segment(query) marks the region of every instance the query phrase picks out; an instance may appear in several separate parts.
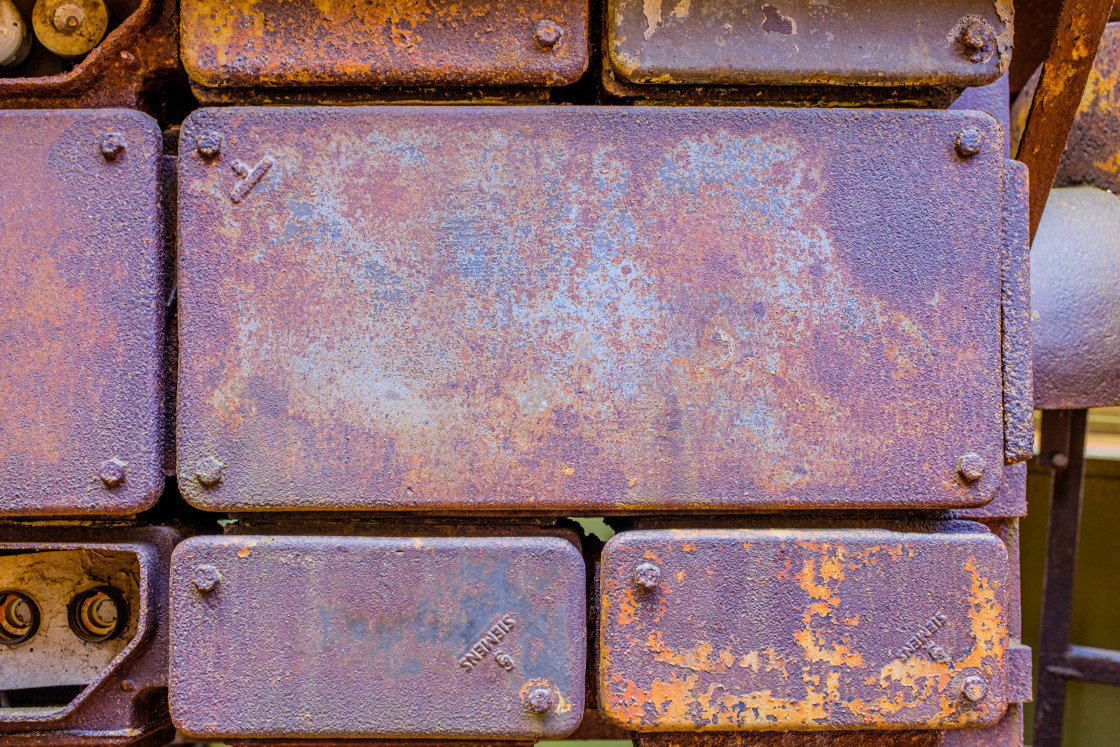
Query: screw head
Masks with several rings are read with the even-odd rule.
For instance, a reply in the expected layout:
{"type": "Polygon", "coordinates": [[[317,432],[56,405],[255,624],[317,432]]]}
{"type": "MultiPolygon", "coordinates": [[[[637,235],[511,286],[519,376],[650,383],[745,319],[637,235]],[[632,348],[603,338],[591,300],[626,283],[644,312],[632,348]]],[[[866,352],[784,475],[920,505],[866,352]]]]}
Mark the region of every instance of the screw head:
{"type": "Polygon", "coordinates": [[[994,41],[994,32],[984,21],[976,20],[963,25],[958,32],[957,39],[961,47],[962,54],[973,62],[981,62],[985,60],[994,41]]]}
{"type": "Polygon", "coordinates": [[[556,703],[556,698],[551,688],[541,686],[530,689],[526,694],[524,698],[525,705],[533,712],[539,714],[544,714],[554,710],[556,703]]]}
{"type": "Polygon", "coordinates": [[[957,151],[961,156],[970,157],[976,155],[981,149],[983,138],[981,131],[974,127],[966,127],[959,131],[956,136],[954,142],[957,151]]]}
{"type": "Polygon", "coordinates": [[[957,468],[958,473],[965,482],[972,483],[977,481],[983,476],[985,469],[985,461],[980,455],[973,453],[966,453],[959,458],[957,468]]]}
{"type": "Polygon", "coordinates": [[[546,19],[539,22],[536,27],[535,34],[535,40],[542,49],[552,49],[562,40],[563,32],[561,28],[554,20],[546,19]]]}
{"type": "Polygon", "coordinates": [[[986,697],[987,691],[987,685],[983,678],[976,676],[970,676],[964,680],[962,688],[962,695],[969,701],[975,703],[982,701],[986,697]]]}
{"type": "Polygon", "coordinates": [[[123,134],[112,132],[104,135],[101,140],[100,145],[100,152],[106,160],[114,160],[125,150],[126,146],[125,140],[123,134]]]}
{"type": "Polygon", "coordinates": [[[125,480],[126,463],[118,458],[112,458],[102,462],[99,467],[98,471],[98,475],[104,484],[108,487],[115,487],[125,480]]]}
{"type": "Polygon", "coordinates": [[[195,469],[195,475],[197,479],[203,486],[210,487],[218,484],[223,478],[223,472],[224,466],[220,461],[213,457],[206,457],[198,462],[195,469]]]}
{"type": "Polygon", "coordinates": [[[207,564],[203,564],[196,567],[192,575],[192,582],[195,588],[201,593],[208,593],[214,590],[221,580],[221,574],[214,566],[207,564]]]}
{"type": "Polygon", "coordinates": [[[220,154],[222,145],[222,137],[220,133],[211,130],[203,132],[199,135],[196,141],[196,150],[203,158],[210,159],[216,158],[220,154]]]}
{"type": "Polygon", "coordinates": [[[636,567],[634,575],[635,583],[640,587],[647,590],[655,589],[658,585],[660,580],[661,570],[656,564],[649,562],[643,562],[636,567]]]}

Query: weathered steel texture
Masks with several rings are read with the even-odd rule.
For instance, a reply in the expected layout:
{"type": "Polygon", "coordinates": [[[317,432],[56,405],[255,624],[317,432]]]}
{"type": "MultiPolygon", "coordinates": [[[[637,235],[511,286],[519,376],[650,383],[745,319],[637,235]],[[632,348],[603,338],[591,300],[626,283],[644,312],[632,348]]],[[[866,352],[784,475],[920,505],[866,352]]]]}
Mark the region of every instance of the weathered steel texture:
{"type": "Polygon", "coordinates": [[[1026,164],[1029,170],[1030,232],[1033,241],[1071,128],[1114,0],[1063,0],[1048,55],[1043,64],[1037,89],[1031,100],[1016,158],[1026,164]]]}
{"type": "Polygon", "coordinates": [[[1024,164],[1009,160],[1004,172],[1005,186],[1003,209],[1002,312],[1002,362],[1004,423],[1005,431],[1004,460],[1007,465],[1030,459],[1033,455],[1034,424],[1033,410],[1031,327],[1030,260],[1031,249],[1029,232],[1028,177],[1024,164]]]}
{"type": "Polygon", "coordinates": [[[341,85],[401,86],[562,85],[576,81],[588,65],[588,0],[536,0],[518,5],[495,0],[426,0],[419,2],[396,0],[378,3],[326,2],[285,2],[279,0],[181,0],[181,33],[183,62],[191,78],[206,87],[341,85]]]}
{"type": "Polygon", "coordinates": [[[661,509],[726,510],[761,507],[965,507],[987,503],[999,487],[1003,454],[1000,315],[1003,146],[997,122],[975,112],[562,107],[394,108],[246,108],[198,110],[183,125],[179,201],[179,486],[192,504],[216,510],[373,509],[608,512],[661,509]],[[975,156],[962,155],[953,143],[966,135],[981,143],[975,156]]]}
{"type": "Polygon", "coordinates": [[[691,530],[623,532],[610,540],[602,553],[599,706],[608,720],[638,731],[950,728],[994,725],[1006,710],[1007,593],[1008,557],[1002,542],[981,525],[963,521],[934,533],[875,530],[691,530]]]}
{"type": "Polygon", "coordinates": [[[531,740],[562,737],[576,729],[584,709],[585,618],[584,564],[578,548],[563,539],[543,537],[421,538],[241,536],[193,538],[177,547],[172,564],[171,716],[183,732],[202,738],[478,738],[531,740]]]}
{"type": "Polygon", "coordinates": [[[990,83],[1000,76],[1010,63],[1013,13],[1010,1],[942,0],[936,2],[900,3],[895,0],[843,0],[822,4],[816,0],[788,0],[747,5],[720,0],[693,5],[687,0],[608,0],[606,50],[610,64],[621,79],[638,84],[798,85],[803,84],[880,86],[903,85],[953,85],[959,88],[990,83]]]}
{"type": "Polygon", "coordinates": [[[151,506],[164,486],[162,464],[165,434],[162,389],[165,290],[163,226],[160,205],[161,134],[153,120],[136,112],[119,110],[0,112],[0,150],[20,157],[0,159],[0,182],[5,185],[0,207],[0,474],[0,516],[131,514],[151,506]]]}
{"type": "Polygon", "coordinates": [[[138,561],[140,600],[136,635],[97,678],[63,708],[0,708],[0,743],[7,745],[163,745],[175,736],[166,705],[167,665],[167,626],[168,568],[177,533],[165,527],[16,526],[0,524],[0,552],[96,549],[134,553],[138,561]]]}
{"type": "MultiPolygon", "coordinates": [[[[1120,23],[1110,23],[1106,27],[1070,132],[1054,180],[1054,187],[1074,186],[1087,184],[1112,191],[1120,191],[1120,110],[1115,103],[1118,94],[1117,83],[1120,76],[1120,23]]],[[[1040,69],[1029,80],[1015,103],[1014,126],[1016,140],[1021,136],[1040,75],[1040,69]]]]}
{"type": "Polygon", "coordinates": [[[172,0],[142,0],[137,9],[106,37],[102,43],[70,70],[55,75],[32,77],[0,77],[0,109],[55,108],[94,108],[117,107],[141,109],[155,115],[167,102],[154,98],[155,84],[183,76],[179,56],[177,4],[172,0]]]}
{"type": "Polygon", "coordinates": [[[1077,409],[1120,404],[1120,225],[1120,198],[1096,187],[1068,187],[1054,190],[1034,242],[1031,260],[1033,359],[1035,405],[1042,409],[1077,409]]]}
{"type": "Polygon", "coordinates": [[[1120,651],[1109,650],[1085,646],[1071,645],[1068,649],[1066,659],[1066,667],[1069,671],[1067,675],[1074,679],[1120,687],[1120,651]]]}
{"type": "Polygon", "coordinates": [[[1062,743],[1066,682],[1071,673],[1067,659],[1070,642],[1074,582],[1083,494],[1087,413],[1085,409],[1043,411],[1040,463],[1054,470],[1052,481],[1038,656],[1038,673],[1033,742],[1034,747],[1059,747],[1062,743]]]}

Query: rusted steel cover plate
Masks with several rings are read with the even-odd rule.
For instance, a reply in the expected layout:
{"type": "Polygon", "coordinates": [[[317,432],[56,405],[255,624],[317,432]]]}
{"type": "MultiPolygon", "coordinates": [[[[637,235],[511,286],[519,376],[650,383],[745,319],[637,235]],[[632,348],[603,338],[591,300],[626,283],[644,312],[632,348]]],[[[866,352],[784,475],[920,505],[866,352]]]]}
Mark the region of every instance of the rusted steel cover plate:
{"type": "Polygon", "coordinates": [[[421,2],[402,0],[374,3],[298,0],[181,0],[181,41],[183,62],[191,78],[207,87],[340,85],[397,86],[409,85],[464,86],[559,85],[574,82],[584,72],[589,58],[587,0],[530,0],[516,4],[495,0],[432,0],[421,2]]]}
{"type": "Polygon", "coordinates": [[[1000,227],[1002,144],[997,122],[976,112],[651,108],[401,108],[218,108],[194,113],[184,125],[183,143],[224,141],[217,158],[183,149],[179,196],[179,485],[190,502],[215,510],[360,508],[602,511],[675,508],[972,506],[988,502],[999,487],[1003,448],[1000,360],[1000,227]],[[957,155],[953,138],[974,127],[988,145],[970,159],[957,155]]]}
{"type": "Polygon", "coordinates": [[[940,0],[933,2],[886,0],[785,0],[747,5],[721,0],[693,3],[688,0],[607,0],[607,54],[615,73],[630,83],[756,85],[773,84],[974,86],[994,82],[1010,63],[1013,12],[1011,0],[940,0]]]}
{"type": "Polygon", "coordinates": [[[155,121],[140,113],[118,110],[89,111],[14,111],[0,113],[0,161],[0,458],[0,515],[121,514],[138,512],[152,504],[163,486],[161,382],[164,267],[159,191],[162,137],[155,121]]]}
{"type": "Polygon", "coordinates": [[[993,725],[1007,707],[1004,661],[1007,646],[1007,549],[980,524],[960,521],[951,533],[909,533],[873,529],[637,531],[615,535],[602,552],[599,704],[606,718],[628,729],[642,731],[928,728],[993,725]]]}
{"type": "Polygon", "coordinates": [[[557,538],[238,537],[196,537],[178,545],[172,560],[170,690],[172,717],[181,730],[200,738],[337,737],[494,738],[531,740],[563,737],[576,728],[583,713],[586,639],[584,562],[576,546],[557,538]]]}

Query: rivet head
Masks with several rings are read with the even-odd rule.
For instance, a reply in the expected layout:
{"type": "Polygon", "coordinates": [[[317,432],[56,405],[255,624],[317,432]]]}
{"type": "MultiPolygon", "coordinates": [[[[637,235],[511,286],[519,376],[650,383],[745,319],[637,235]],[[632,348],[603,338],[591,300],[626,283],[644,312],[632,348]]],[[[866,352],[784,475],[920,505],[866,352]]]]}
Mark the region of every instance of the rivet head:
{"type": "Polygon", "coordinates": [[[987,694],[987,685],[983,678],[976,676],[970,676],[964,680],[962,688],[962,694],[969,702],[976,703],[984,700],[987,694]]]}
{"type": "Polygon", "coordinates": [[[556,22],[549,19],[546,19],[539,22],[536,27],[535,34],[536,43],[543,49],[552,49],[561,41],[563,34],[562,30],[556,22]]]}
{"type": "Polygon", "coordinates": [[[126,463],[118,458],[112,458],[102,462],[99,467],[98,472],[98,476],[107,487],[115,487],[121,484],[125,480],[126,463]]]}
{"type": "Polygon", "coordinates": [[[970,157],[976,155],[981,149],[983,140],[983,136],[980,130],[974,127],[966,127],[959,131],[956,136],[954,142],[957,151],[961,156],[970,157]]]}
{"type": "Polygon", "coordinates": [[[104,135],[101,140],[100,145],[100,151],[104,158],[108,160],[114,160],[125,150],[126,146],[125,140],[123,134],[112,132],[104,135]]]}
{"type": "Polygon", "coordinates": [[[660,580],[661,570],[656,564],[649,562],[643,562],[636,567],[634,575],[635,583],[640,587],[647,590],[651,590],[657,587],[660,580]]]}
{"type": "Polygon", "coordinates": [[[216,158],[221,153],[222,143],[222,136],[217,132],[212,130],[201,133],[196,140],[196,150],[203,158],[210,159],[216,158]]]}
{"type": "Polygon", "coordinates": [[[224,466],[220,461],[213,457],[206,457],[198,462],[195,468],[195,475],[197,479],[203,486],[210,487],[218,484],[223,478],[223,472],[224,466]]]}
{"type": "Polygon", "coordinates": [[[537,714],[544,714],[550,712],[555,708],[556,702],[556,698],[554,693],[551,688],[541,686],[532,688],[524,695],[524,702],[528,709],[537,714]]]}
{"type": "Polygon", "coordinates": [[[214,590],[221,580],[221,574],[214,566],[207,564],[203,564],[196,567],[192,575],[192,583],[197,590],[202,593],[208,593],[214,590]]]}
{"type": "Polygon", "coordinates": [[[965,482],[972,483],[977,481],[983,476],[985,469],[985,461],[980,455],[973,453],[966,453],[959,458],[957,466],[958,473],[965,482]]]}

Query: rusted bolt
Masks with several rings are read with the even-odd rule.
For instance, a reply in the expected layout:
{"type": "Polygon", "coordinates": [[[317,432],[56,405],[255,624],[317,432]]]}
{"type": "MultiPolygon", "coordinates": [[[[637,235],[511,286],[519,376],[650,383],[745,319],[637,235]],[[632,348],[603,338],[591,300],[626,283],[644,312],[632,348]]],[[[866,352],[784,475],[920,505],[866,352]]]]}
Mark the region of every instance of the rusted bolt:
{"type": "Polygon", "coordinates": [[[198,462],[195,469],[195,475],[197,479],[203,486],[210,487],[218,484],[223,478],[223,470],[224,466],[220,461],[213,457],[206,457],[198,462]]]}
{"type": "Polygon", "coordinates": [[[983,62],[987,52],[994,40],[994,33],[990,26],[981,20],[974,20],[962,26],[957,37],[963,55],[973,62],[983,62]]]}
{"type": "Polygon", "coordinates": [[[1059,452],[1054,452],[1049,459],[1052,467],[1059,470],[1067,468],[1069,464],[1069,457],[1065,453],[1059,452]]]}
{"type": "Polygon", "coordinates": [[[649,562],[643,562],[636,567],[634,575],[635,583],[640,587],[649,590],[656,588],[659,583],[661,572],[660,568],[656,564],[649,562]]]}
{"type": "Polygon", "coordinates": [[[959,131],[955,138],[955,146],[958,153],[963,156],[968,157],[976,155],[981,149],[983,138],[982,133],[976,127],[966,127],[959,131]]]}
{"type": "Polygon", "coordinates": [[[139,60],[134,54],[128,51],[122,51],[119,56],[122,65],[126,68],[136,70],[139,66],[139,60]]]}
{"type": "Polygon", "coordinates": [[[123,679],[120,684],[122,691],[129,691],[133,690],[135,686],[133,682],[128,679],[123,679]]]}
{"type": "Polygon", "coordinates": [[[217,131],[206,131],[199,135],[196,142],[196,151],[203,157],[207,159],[211,159],[215,158],[220,154],[222,145],[222,136],[217,131]]]}
{"type": "Polygon", "coordinates": [[[980,455],[973,453],[966,453],[958,459],[957,471],[961,478],[966,482],[970,483],[975,482],[983,476],[985,468],[985,461],[980,455]]]}
{"type": "Polygon", "coordinates": [[[552,711],[556,704],[556,699],[552,689],[545,687],[534,687],[527,692],[524,699],[525,705],[533,712],[539,714],[544,714],[552,711]]]}
{"type": "Polygon", "coordinates": [[[125,479],[126,463],[117,458],[112,458],[102,462],[99,467],[98,471],[98,475],[104,484],[108,487],[114,487],[120,484],[125,479]]]}
{"type": "Polygon", "coordinates": [[[192,582],[196,589],[201,593],[208,593],[214,590],[221,580],[221,574],[213,565],[203,564],[196,567],[192,575],[192,582]]]}
{"type": "Polygon", "coordinates": [[[101,140],[100,147],[100,151],[104,158],[111,161],[116,159],[126,148],[126,145],[123,134],[112,132],[104,135],[101,140]]]}
{"type": "Polygon", "coordinates": [[[963,683],[962,692],[963,696],[970,702],[975,703],[982,701],[986,697],[987,691],[986,683],[983,678],[976,676],[970,676],[965,679],[963,683]]]}
{"type": "Polygon", "coordinates": [[[554,48],[562,39],[563,33],[559,25],[554,20],[546,19],[539,22],[536,27],[535,34],[535,38],[538,44],[541,48],[546,50],[554,48]]]}

